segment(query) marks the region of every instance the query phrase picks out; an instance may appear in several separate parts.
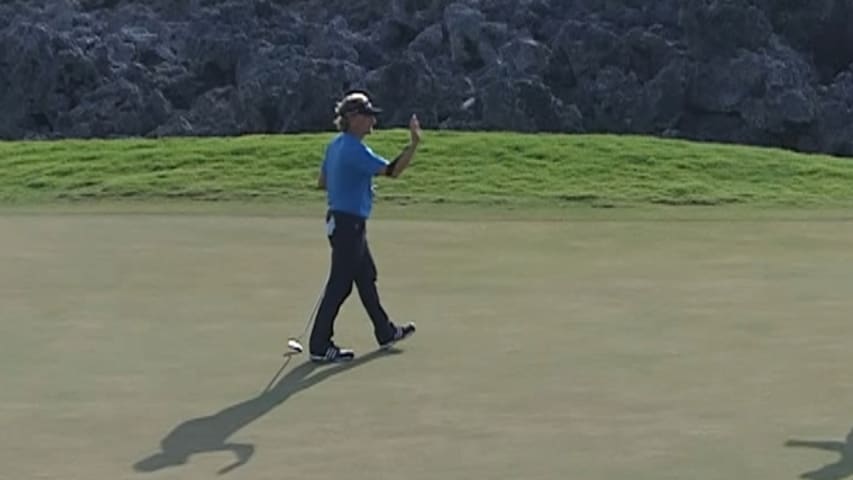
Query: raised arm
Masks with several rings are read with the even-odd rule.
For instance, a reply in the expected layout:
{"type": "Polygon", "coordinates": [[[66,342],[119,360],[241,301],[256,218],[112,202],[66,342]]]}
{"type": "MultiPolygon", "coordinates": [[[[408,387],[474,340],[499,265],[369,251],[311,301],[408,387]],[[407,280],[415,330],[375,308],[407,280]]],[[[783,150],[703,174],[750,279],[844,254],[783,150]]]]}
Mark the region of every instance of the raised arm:
{"type": "Polygon", "coordinates": [[[411,138],[410,142],[403,150],[393,161],[389,163],[387,167],[378,173],[394,178],[398,178],[409,165],[415,154],[421,138],[421,129],[417,117],[413,114],[409,123],[410,136],[411,138]]]}

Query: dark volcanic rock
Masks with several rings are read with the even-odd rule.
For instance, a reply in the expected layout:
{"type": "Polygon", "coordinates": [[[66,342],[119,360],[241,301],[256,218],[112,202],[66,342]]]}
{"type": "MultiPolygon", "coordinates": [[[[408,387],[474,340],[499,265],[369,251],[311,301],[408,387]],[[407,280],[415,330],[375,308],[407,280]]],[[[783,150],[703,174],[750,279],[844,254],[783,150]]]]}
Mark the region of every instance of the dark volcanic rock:
{"type": "Polygon", "coordinates": [[[791,0],[489,0],[27,0],[0,2],[0,139],[29,138],[240,134],[254,132],[293,132],[331,129],[333,103],[346,89],[367,88],[388,112],[379,120],[382,126],[403,126],[414,111],[427,128],[449,128],[581,132],[633,132],[778,146],[853,156],[853,2],[846,0],[795,1],[791,0]]]}

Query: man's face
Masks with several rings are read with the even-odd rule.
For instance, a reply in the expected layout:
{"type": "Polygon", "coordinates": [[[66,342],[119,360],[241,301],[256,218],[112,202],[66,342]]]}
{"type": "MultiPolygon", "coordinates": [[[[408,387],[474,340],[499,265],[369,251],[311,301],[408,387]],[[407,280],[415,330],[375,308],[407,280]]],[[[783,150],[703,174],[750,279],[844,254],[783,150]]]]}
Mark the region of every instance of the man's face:
{"type": "Polygon", "coordinates": [[[350,128],[353,133],[360,135],[366,135],[371,133],[376,123],[376,117],[373,115],[358,113],[350,116],[350,128]]]}

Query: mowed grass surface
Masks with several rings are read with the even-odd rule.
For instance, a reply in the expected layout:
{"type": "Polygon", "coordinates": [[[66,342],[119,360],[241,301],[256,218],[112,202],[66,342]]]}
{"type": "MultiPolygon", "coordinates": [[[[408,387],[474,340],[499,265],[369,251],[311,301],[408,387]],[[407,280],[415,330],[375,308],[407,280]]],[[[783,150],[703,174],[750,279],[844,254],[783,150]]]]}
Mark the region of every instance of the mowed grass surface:
{"type": "MultiPolygon", "coordinates": [[[[312,219],[227,215],[13,215],[0,217],[0,375],[1,464],[3,478],[112,480],[122,478],[193,479],[275,479],[290,478],[413,479],[772,479],[791,478],[838,461],[838,452],[784,446],[789,439],[842,442],[853,423],[853,384],[849,380],[853,269],[853,224],[840,221],[632,221],[629,214],[619,220],[548,222],[464,222],[375,220],[370,227],[371,244],[378,261],[380,288],[388,311],[400,319],[417,321],[420,332],[400,352],[344,367],[306,369],[300,356],[285,368],[283,383],[259,396],[280,367],[286,336],[300,332],[325,277],[328,257],[318,206],[312,219]],[[170,460],[195,452],[186,463],[149,473],[135,472],[133,466],[163,467],[163,457],[154,457],[163,441],[170,460]],[[250,450],[255,451],[245,464],[220,477],[216,473],[250,450]]],[[[337,323],[337,338],[365,355],[373,348],[369,324],[354,292],[337,323]]],[[[846,460],[824,471],[837,479],[853,474],[853,464],[846,460]]]]}
{"type": "MultiPolygon", "coordinates": [[[[853,205],[853,160],[742,146],[693,143],[679,140],[609,135],[565,135],[428,131],[412,168],[399,180],[378,179],[378,196],[387,202],[498,205],[533,204],[615,206],[645,204],[696,205],[742,204],[802,206],[853,205]]],[[[0,143],[0,203],[42,203],[60,200],[154,200],[279,201],[318,200],[323,195],[314,188],[324,146],[333,133],[228,138],[133,140],[109,140],[0,143]]],[[[377,153],[392,159],[409,139],[406,131],[379,130],[367,140],[377,153]]]]}
{"type": "MultiPolygon", "coordinates": [[[[313,188],[327,134],[230,138],[0,143],[0,373],[5,381],[0,396],[2,478],[118,478],[243,479],[320,478],[384,479],[483,478],[779,479],[817,469],[812,478],[853,477],[853,462],[837,455],[853,448],[844,438],[851,427],[849,374],[853,270],[849,208],[853,203],[853,161],[774,150],[623,136],[429,132],[413,166],[401,180],[378,179],[377,216],[369,227],[383,299],[392,316],[418,322],[419,333],[395,355],[372,356],[371,328],[353,291],[336,327],[338,341],[357,348],[362,360],[344,367],[311,368],[299,356],[286,365],[278,383],[262,394],[282,364],[287,336],[301,332],[326,276],[328,256],[322,225],[322,193],[313,188]],[[568,210],[562,222],[529,220],[550,217],[551,208],[581,206],[654,208],[568,210]],[[700,210],[658,208],[662,205],[729,205],[700,210]],[[785,446],[790,438],[833,443],[785,446]],[[75,215],[58,214],[71,201],[75,215]]],[[[367,140],[378,153],[392,158],[407,140],[405,131],[381,131],[367,140]]]]}

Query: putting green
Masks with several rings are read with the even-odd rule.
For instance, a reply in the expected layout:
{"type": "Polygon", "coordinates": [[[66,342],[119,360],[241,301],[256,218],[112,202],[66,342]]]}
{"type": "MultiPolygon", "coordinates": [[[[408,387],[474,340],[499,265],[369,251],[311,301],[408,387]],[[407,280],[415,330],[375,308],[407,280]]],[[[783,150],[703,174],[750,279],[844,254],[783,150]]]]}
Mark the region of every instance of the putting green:
{"type": "Polygon", "coordinates": [[[2,477],[16,479],[214,478],[222,468],[227,478],[480,479],[783,479],[831,465],[812,478],[837,479],[853,476],[853,458],[836,463],[853,422],[850,340],[853,330],[853,222],[807,214],[769,218],[640,218],[628,213],[549,221],[445,220],[377,218],[368,228],[379,269],[380,292],[389,314],[418,324],[419,332],[395,354],[372,355],[371,329],[354,291],[336,324],[337,342],[356,348],[362,360],[340,367],[310,367],[304,355],[292,358],[270,390],[262,394],[282,365],[286,337],[301,332],[326,276],[328,253],[319,216],[116,213],[8,213],[0,216],[0,370],[3,380],[0,403],[2,477]],[[827,450],[785,444],[790,439],[832,441],[827,450]]]}

